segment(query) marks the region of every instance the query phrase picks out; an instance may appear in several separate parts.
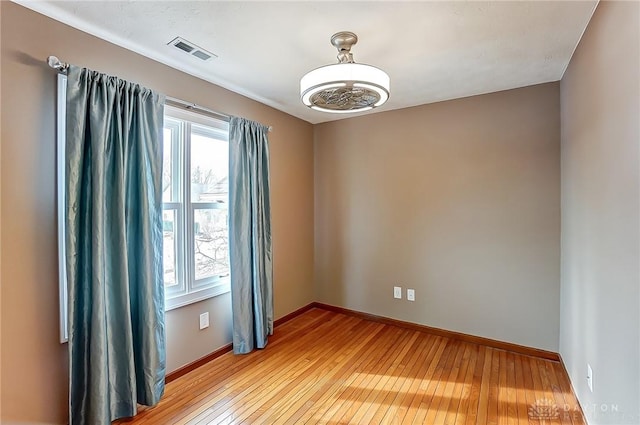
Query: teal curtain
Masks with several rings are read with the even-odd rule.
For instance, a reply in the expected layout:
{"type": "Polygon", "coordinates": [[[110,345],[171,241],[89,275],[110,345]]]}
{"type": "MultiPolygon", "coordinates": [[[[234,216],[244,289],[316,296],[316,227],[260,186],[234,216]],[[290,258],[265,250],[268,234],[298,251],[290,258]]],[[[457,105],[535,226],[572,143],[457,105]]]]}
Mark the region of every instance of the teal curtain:
{"type": "Polygon", "coordinates": [[[66,236],[69,303],[70,407],[70,425],[106,425],[116,418],[135,416],[137,403],[154,406],[164,392],[165,361],[164,295],[162,258],[161,178],[162,154],[163,96],[136,84],[72,65],[68,70],[66,140],[66,236]]]}
{"type": "Polygon", "coordinates": [[[229,141],[230,157],[229,182],[230,186],[230,214],[229,218],[231,283],[233,326],[233,348],[235,354],[245,354],[256,348],[265,348],[268,336],[273,333],[273,277],[270,205],[268,128],[260,124],[242,118],[232,117],[230,121],[229,141]]]}

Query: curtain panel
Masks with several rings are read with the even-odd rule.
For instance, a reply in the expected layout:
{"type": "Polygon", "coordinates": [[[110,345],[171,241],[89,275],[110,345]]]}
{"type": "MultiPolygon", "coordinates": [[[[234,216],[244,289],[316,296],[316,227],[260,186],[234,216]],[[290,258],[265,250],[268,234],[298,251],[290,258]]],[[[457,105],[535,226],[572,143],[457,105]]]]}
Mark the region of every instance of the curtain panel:
{"type": "Polygon", "coordinates": [[[232,117],[230,121],[229,143],[230,155],[229,179],[230,213],[229,221],[230,235],[230,253],[233,336],[233,349],[235,354],[245,354],[256,348],[265,348],[268,336],[273,333],[273,272],[270,201],[268,127],[239,117],[232,117]]]}
{"type": "Polygon", "coordinates": [[[164,296],[162,258],[162,212],[161,201],[162,135],[164,96],[133,83],[71,65],[68,71],[66,125],[66,236],[69,301],[70,407],[70,425],[108,425],[114,419],[136,415],[136,404],[156,405],[164,391],[165,359],[164,296]]]}

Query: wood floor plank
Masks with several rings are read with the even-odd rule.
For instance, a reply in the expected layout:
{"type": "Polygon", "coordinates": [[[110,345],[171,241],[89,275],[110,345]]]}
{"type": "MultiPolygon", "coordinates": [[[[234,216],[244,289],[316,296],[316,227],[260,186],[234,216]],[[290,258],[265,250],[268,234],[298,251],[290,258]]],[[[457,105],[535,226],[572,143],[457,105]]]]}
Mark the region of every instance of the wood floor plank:
{"type": "Polygon", "coordinates": [[[372,423],[379,423],[388,424],[396,422],[400,423],[403,419],[406,413],[406,407],[410,403],[413,393],[411,388],[417,388],[421,379],[420,370],[427,370],[424,366],[433,352],[438,346],[433,338],[421,336],[420,341],[420,345],[406,367],[402,372],[402,378],[397,380],[395,385],[384,400],[376,413],[372,419],[372,423]]]}
{"type": "Polygon", "coordinates": [[[528,411],[528,407],[525,393],[526,389],[524,385],[524,380],[521,356],[513,355],[514,361],[514,377],[515,381],[517,410],[518,425],[529,425],[528,411]]]}
{"type": "Polygon", "coordinates": [[[419,360],[426,351],[426,344],[430,339],[424,338],[422,333],[416,331],[415,336],[415,345],[411,347],[405,360],[400,363],[396,369],[387,373],[393,373],[392,384],[388,385],[378,398],[371,412],[368,412],[369,422],[362,422],[368,424],[374,424],[390,423],[394,420],[397,408],[400,403],[397,399],[408,390],[420,365],[419,360]]]}
{"type": "Polygon", "coordinates": [[[527,417],[529,425],[538,425],[540,422],[534,415],[533,407],[535,406],[537,399],[535,392],[535,388],[533,382],[533,374],[531,368],[531,357],[522,356],[520,358],[522,367],[523,375],[523,385],[525,389],[525,395],[526,403],[528,407],[527,412],[527,417]]]}
{"type": "MultiPolygon", "coordinates": [[[[354,382],[358,376],[357,371],[362,367],[370,367],[377,362],[376,352],[368,347],[363,352],[359,353],[358,359],[349,367],[343,371],[343,379],[337,382],[330,390],[324,391],[320,397],[316,397],[318,393],[311,395],[303,406],[298,406],[289,413],[287,421],[282,423],[306,423],[310,421],[316,420],[323,415],[329,417],[340,410],[339,406],[335,405],[340,401],[345,401],[339,397],[345,389],[351,389],[354,382]]],[[[382,326],[382,331],[376,339],[376,345],[379,347],[385,344],[390,346],[396,341],[388,339],[389,337],[397,338],[399,332],[392,332],[382,326]]]]}
{"type": "Polygon", "coordinates": [[[498,425],[509,425],[508,406],[508,396],[507,377],[508,365],[505,351],[499,350],[499,362],[500,360],[499,369],[498,394],[498,425]]]}
{"type": "Polygon", "coordinates": [[[406,358],[411,356],[411,352],[415,351],[416,347],[415,345],[419,345],[418,339],[420,332],[413,332],[410,339],[406,341],[393,362],[379,372],[377,377],[377,382],[374,386],[373,379],[370,384],[372,388],[367,399],[361,408],[362,414],[356,414],[349,422],[367,425],[371,423],[380,423],[373,420],[378,408],[389,393],[391,388],[393,388],[399,377],[398,375],[401,363],[404,363],[406,358]]]}
{"type": "Polygon", "coordinates": [[[379,382],[386,377],[383,372],[388,369],[400,354],[406,351],[405,345],[409,336],[409,331],[404,330],[401,335],[399,341],[387,350],[385,356],[378,360],[375,367],[369,370],[362,371],[362,379],[357,381],[356,392],[357,397],[354,397],[348,402],[349,408],[345,410],[342,417],[337,416],[336,419],[339,417],[338,423],[357,423],[366,412],[366,411],[373,401],[377,393],[376,388],[379,388],[379,382]]]}
{"type": "Polygon", "coordinates": [[[499,392],[500,388],[499,385],[500,363],[500,351],[498,350],[492,349],[492,361],[491,372],[489,377],[489,395],[487,415],[487,425],[498,425],[499,400],[499,392]]]}
{"type": "Polygon", "coordinates": [[[433,372],[432,376],[428,377],[420,388],[417,408],[411,422],[407,420],[406,423],[411,423],[417,425],[426,424],[426,417],[429,413],[436,414],[440,399],[439,393],[442,392],[446,382],[447,372],[450,367],[450,362],[453,362],[459,347],[456,341],[447,340],[445,349],[442,353],[433,372]]]}
{"type": "Polygon", "coordinates": [[[364,424],[525,425],[538,425],[543,423],[535,416],[546,409],[545,425],[585,425],[584,419],[579,410],[566,373],[560,363],[457,340],[321,309],[314,308],[277,327],[266,349],[240,356],[227,353],[168,384],[163,399],[156,407],[141,409],[138,416],[115,423],[137,425],[197,425],[364,424]]]}
{"type": "Polygon", "coordinates": [[[538,384],[538,392],[542,397],[542,401],[546,404],[548,415],[545,422],[554,425],[559,425],[561,424],[559,416],[555,414],[555,410],[554,407],[558,407],[555,404],[553,393],[543,362],[538,361],[538,359],[531,359],[535,364],[532,370],[534,371],[534,385],[538,384]],[[535,380],[536,376],[538,376],[539,380],[535,380]]]}
{"type": "Polygon", "coordinates": [[[459,398],[460,402],[457,409],[451,412],[456,414],[453,423],[455,425],[464,425],[467,419],[468,406],[471,400],[474,375],[475,373],[478,356],[479,347],[471,345],[467,347],[470,351],[466,374],[465,374],[464,379],[461,383],[461,387],[460,392],[455,395],[459,398]]]}
{"type": "Polygon", "coordinates": [[[317,374],[313,374],[335,359],[336,351],[348,341],[348,332],[340,334],[339,329],[334,329],[325,342],[333,349],[328,351],[318,347],[314,350],[309,352],[306,357],[300,357],[297,352],[289,353],[288,357],[281,356],[264,360],[260,367],[252,370],[256,373],[245,374],[241,380],[236,380],[236,392],[232,388],[216,396],[215,400],[219,400],[216,405],[218,408],[192,425],[199,425],[203,424],[214,425],[225,420],[227,416],[233,416],[233,422],[241,422],[244,418],[244,414],[257,403],[264,400],[263,395],[267,394],[271,397],[291,380],[307,377],[312,374],[312,378],[319,379],[317,374]],[[280,375],[275,375],[270,372],[279,368],[280,375]],[[280,365],[281,361],[287,364],[283,369],[280,365]]]}
{"type": "Polygon", "coordinates": [[[313,395],[319,392],[325,393],[338,382],[345,372],[354,362],[356,358],[360,357],[371,343],[377,337],[377,332],[372,332],[375,327],[373,323],[368,323],[366,328],[358,329],[364,336],[358,335],[358,344],[351,344],[345,352],[343,356],[337,358],[335,362],[330,366],[328,372],[319,372],[324,375],[322,379],[318,381],[314,381],[307,379],[308,382],[300,385],[288,385],[288,391],[280,393],[270,399],[276,403],[266,404],[262,406],[263,415],[257,415],[249,416],[244,423],[257,424],[269,424],[283,423],[287,421],[291,412],[303,405],[307,404],[313,395]]]}
{"type": "Polygon", "coordinates": [[[552,399],[555,404],[555,412],[559,418],[559,422],[563,425],[571,425],[572,422],[569,416],[564,414],[565,400],[552,368],[544,362],[540,367],[544,368],[545,379],[551,389],[552,399]]]}
{"type": "MultiPolygon", "coordinates": [[[[363,373],[359,370],[354,373],[355,379],[351,381],[350,386],[353,390],[349,396],[341,395],[338,397],[343,399],[343,405],[329,418],[323,406],[321,392],[313,396],[310,400],[312,408],[308,410],[299,417],[293,416],[285,424],[307,423],[311,424],[318,423],[340,423],[340,419],[344,416],[350,417],[351,413],[349,409],[357,410],[353,404],[357,402],[357,397],[354,396],[366,380],[367,374],[363,373]]],[[[387,333],[388,337],[379,341],[376,345],[381,349],[382,355],[374,353],[374,350],[369,350],[371,356],[365,366],[364,370],[377,370],[376,366],[380,367],[381,360],[386,358],[406,333],[404,330],[396,329],[389,329],[387,333]]]]}
{"type": "Polygon", "coordinates": [[[461,423],[465,425],[471,425],[476,424],[476,420],[478,415],[478,407],[479,405],[483,371],[485,358],[486,347],[477,345],[477,354],[475,363],[475,367],[473,371],[472,378],[466,411],[460,411],[461,414],[465,413],[465,420],[461,423]]]}
{"type": "Polygon", "coordinates": [[[458,341],[453,341],[452,344],[455,348],[453,349],[455,353],[444,358],[445,362],[443,367],[441,376],[437,381],[433,394],[429,404],[426,408],[426,414],[424,419],[418,418],[421,424],[441,423],[444,417],[443,415],[446,411],[449,401],[446,394],[451,392],[451,381],[456,379],[456,378],[463,352],[462,347],[464,344],[458,341]]]}
{"type": "Polygon", "coordinates": [[[571,421],[572,425],[585,425],[586,423],[577,399],[572,390],[570,382],[562,365],[558,362],[553,362],[546,366],[551,366],[557,382],[562,392],[565,403],[562,410],[562,414],[566,415],[571,421]]]}
{"type": "MultiPolygon", "coordinates": [[[[361,339],[358,345],[349,345],[339,348],[323,357],[324,360],[306,368],[305,372],[296,376],[295,379],[287,379],[277,387],[269,391],[267,397],[261,397],[256,404],[258,408],[254,410],[253,414],[243,415],[238,418],[243,423],[254,423],[259,418],[272,413],[271,417],[275,419],[279,411],[287,411],[280,406],[283,401],[295,403],[296,399],[312,390],[317,390],[333,380],[333,375],[339,370],[339,366],[351,361],[356,352],[369,342],[372,337],[371,335],[366,339],[361,339]],[[291,384],[300,382],[299,386],[291,384]]],[[[250,407],[245,402],[243,406],[246,410],[250,407]]],[[[272,420],[266,423],[274,423],[272,420]]],[[[262,387],[260,392],[264,393],[262,387]]]]}
{"type": "Polygon", "coordinates": [[[417,414],[426,387],[430,381],[448,343],[448,339],[438,337],[432,349],[433,353],[428,356],[428,363],[425,363],[423,372],[418,374],[410,387],[409,392],[406,396],[407,402],[407,406],[405,410],[403,406],[401,406],[398,413],[399,423],[404,423],[411,424],[417,414]],[[407,412],[402,413],[403,409],[407,412]]]}
{"type": "Polygon", "coordinates": [[[460,409],[460,404],[462,401],[462,393],[464,389],[465,381],[471,355],[471,345],[465,345],[461,361],[457,367],[457,374],[454,370],[452,374],[452,378],[448,385],[448,389],[445,393],[444,396],[447,402],[446,406],[441,414],[444,419],[441,423],[445,425],[454,425],[456,418],[460,409]]]}
{"type": "Polygon", "coordinates": [[[507,425],[518,425],[518,412],[517,395],[515,363],[515,356],[509,352],[505,352],[506,362],[506,385],[507,407],[506,411],[507,415],[507,425]]]}

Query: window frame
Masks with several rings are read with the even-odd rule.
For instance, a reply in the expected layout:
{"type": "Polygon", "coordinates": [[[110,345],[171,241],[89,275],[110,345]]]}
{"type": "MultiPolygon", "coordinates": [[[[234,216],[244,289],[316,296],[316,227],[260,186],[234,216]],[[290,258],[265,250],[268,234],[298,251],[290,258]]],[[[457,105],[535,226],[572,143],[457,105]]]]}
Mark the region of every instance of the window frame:
{"type": "MultiPolygon", "coordinates": [[[[191,195],[191,134],[197,134],[228,142],[229,123],[220,119],[189,111],[169,105],[165,105],[164,117],[165,121],[164,130],[168,121],[182,121],[179,146],[179,173],[182,180],[176,183],[180,188],[179,202],[163,202],[163,210],[178,208],[181,218],[177,221],[180,232],[176,232],[176,238],[181,240],[180,258],[176,268],[180,270],[180,278],[176,272],[176,279],[181,281],[178,291],[165,288],[165,310],[167,311],[230,292],[230,273],[224,277],[214,276],[196,280],[195,269],[195,233],[194,226],[196,209],[221,209],[221,205],[216,202],[192,202],[191,195]]],[[[228,211],[229,207],[228,201],[225,205],[228,211]]],[[[173,143],[172,149],[176,149],[173,143]]]]}
{"type": "MultiPolygon", "coordinates": [[[[184,246],[184,231],[175,232],[174,248],[175,256],[177,257],[175,273],[178,289],[164,287],[165,291],[165,299],[172,294],[185,291],[185,280],[180,277],[184,275],[182,268],[184,264],[184,251],[180,248],[184,246]]],[[[172,132],[172,159],[175,156],[178,160],[172,160],[172,173],[172,177],[181,173],[180,166],[182,162],[182,153],[179,145],[181,137],[180,135],[181,127],[178,121],[170,125],[172,132]]],[[[179,201],[169,202],[162,202],[162,212],[169,210],[175,212],[174,219],[174,227],[178,227],[182,228],[183,218],[183,203],[179,201]]],[[[172,178],[172,193],[179,198],[182,190],[179,185],[179,181],[172,178]]],[[[164,130],[168,127],[165,113],[163,124],[163,144],[165,143],[164,136],[164,130]]]]}
{"type": "Polygon", "coordinates": [[[66,213],[65,209],[66,201],[66,177],[65,173],[66,157],[66,99],[67,75],[58,72],[57,83],[56,137],[56,172],[57,194],[58,254],[59,276],[59,335],[61,344],[68,342],[68,289],[66,255],[66,213]]]}

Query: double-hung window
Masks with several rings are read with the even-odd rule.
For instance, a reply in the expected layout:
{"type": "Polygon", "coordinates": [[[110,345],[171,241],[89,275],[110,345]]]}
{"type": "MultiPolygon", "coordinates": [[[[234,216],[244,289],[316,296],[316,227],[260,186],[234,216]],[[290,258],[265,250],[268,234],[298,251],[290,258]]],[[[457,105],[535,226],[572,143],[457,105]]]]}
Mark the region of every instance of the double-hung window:
{"type": "Polygon", "coordinates": [[[230,291],[229,239],[228,234],[228,157],[228,123],[214,118],[166,106],[163,137],[164,149],[162,185],[163,215],[163,255],[166,308],[171,309],[230,291]]]}

